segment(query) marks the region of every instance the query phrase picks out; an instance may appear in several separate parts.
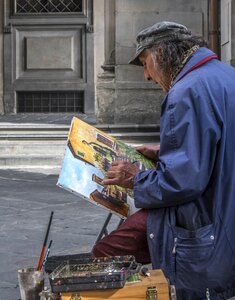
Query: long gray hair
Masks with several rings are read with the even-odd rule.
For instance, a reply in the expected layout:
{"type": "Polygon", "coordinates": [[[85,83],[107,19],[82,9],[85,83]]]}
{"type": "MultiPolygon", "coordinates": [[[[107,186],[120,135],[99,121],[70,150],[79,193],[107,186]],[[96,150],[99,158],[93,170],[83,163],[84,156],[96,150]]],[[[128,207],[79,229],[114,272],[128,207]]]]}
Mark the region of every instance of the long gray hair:
{"type": "Polygon", "coordinates": [[[196,45],[200,47],[207,47],[207,42],[201,37],[195,36],[183,40],[177,39],[178,40],[164,41],[160,42],[149,49],[151,51],[153,59],[155,64],[165,77],[172,77],[172,76],[179,66],[181,64],[184,53],[191,48],[196,45]]]}

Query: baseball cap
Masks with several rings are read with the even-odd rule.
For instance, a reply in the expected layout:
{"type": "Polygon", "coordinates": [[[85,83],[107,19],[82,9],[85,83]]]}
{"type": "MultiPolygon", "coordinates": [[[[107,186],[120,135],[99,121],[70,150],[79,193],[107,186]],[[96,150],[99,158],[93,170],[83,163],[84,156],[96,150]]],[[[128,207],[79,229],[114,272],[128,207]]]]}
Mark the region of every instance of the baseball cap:
{"type": "Polygon", "coordinates": [[[136,49],[136,53],[133,59],[129,61],[129,64],[138,65],[142,65],[140,61],[139,60],[139,56],[145,49],[150,48],[154,45],[161,41],[168,41],[176,39],[186,39],[191,37],[191,31],[187,29],[184,25],[173,22],[166,21],[162,21],[155,24],[151,26],[146,28],[139,32],[136,38],[137,44],[136,49]]]}

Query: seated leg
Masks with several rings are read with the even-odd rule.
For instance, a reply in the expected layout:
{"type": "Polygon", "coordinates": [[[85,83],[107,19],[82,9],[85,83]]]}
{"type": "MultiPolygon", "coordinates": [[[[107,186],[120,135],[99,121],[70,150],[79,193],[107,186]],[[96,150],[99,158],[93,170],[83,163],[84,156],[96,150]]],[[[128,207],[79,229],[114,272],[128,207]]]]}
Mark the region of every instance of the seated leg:
{"type": "Polygon", "coordinates": [[[143,209],[138,211],[129,217],[115,230],[96,243],[92,250],[92,255],[95,257],[118,256],[127,255],[131,255],[135,256],[137,262],[144,264],[150,263],[150,256],[148,248],[146,228],[147,224],[147,219],[148,211],[143,209]]]}

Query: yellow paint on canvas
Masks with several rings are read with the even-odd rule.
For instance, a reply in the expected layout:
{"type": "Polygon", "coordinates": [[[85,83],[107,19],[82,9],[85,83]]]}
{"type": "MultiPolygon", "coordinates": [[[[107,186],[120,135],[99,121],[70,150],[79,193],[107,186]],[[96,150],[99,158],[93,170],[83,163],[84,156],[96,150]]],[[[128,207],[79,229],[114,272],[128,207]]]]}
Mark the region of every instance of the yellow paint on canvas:
{"type": "Polygon", "coordinates": [[[95,159],[94,157],[97,152],[97,151],[93,149],[94,145],[93,147],[94,141],[96,145],[104,146],[96,139],[96,134],[98,130],[95,131],[93,127],[76,118],[74,118],[70,134],[70,142],[72,147],[75,154],[81,157],[81,158],[94,165],[95,163],[95,159]],[[83,155],[80,154],[82,153],[83,155]]]}

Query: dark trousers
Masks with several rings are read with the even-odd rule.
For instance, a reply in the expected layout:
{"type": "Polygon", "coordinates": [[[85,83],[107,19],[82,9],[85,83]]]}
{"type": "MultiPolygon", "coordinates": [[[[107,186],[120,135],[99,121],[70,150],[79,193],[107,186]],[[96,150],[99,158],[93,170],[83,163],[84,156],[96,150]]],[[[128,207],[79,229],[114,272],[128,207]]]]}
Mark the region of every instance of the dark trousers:
{"type": "Polygon", "coordinates": [[[118,256],[127,255],[131,255],[135,256],[136,261],[143,264],[147,264],[150,263],[150,256],[147,241],[147,233],[146,231],[148,211],[143,209],[138,211],[129,217],[115,230],[96,243],[92,250],[92,255],[95,257],[118,256]]]}

